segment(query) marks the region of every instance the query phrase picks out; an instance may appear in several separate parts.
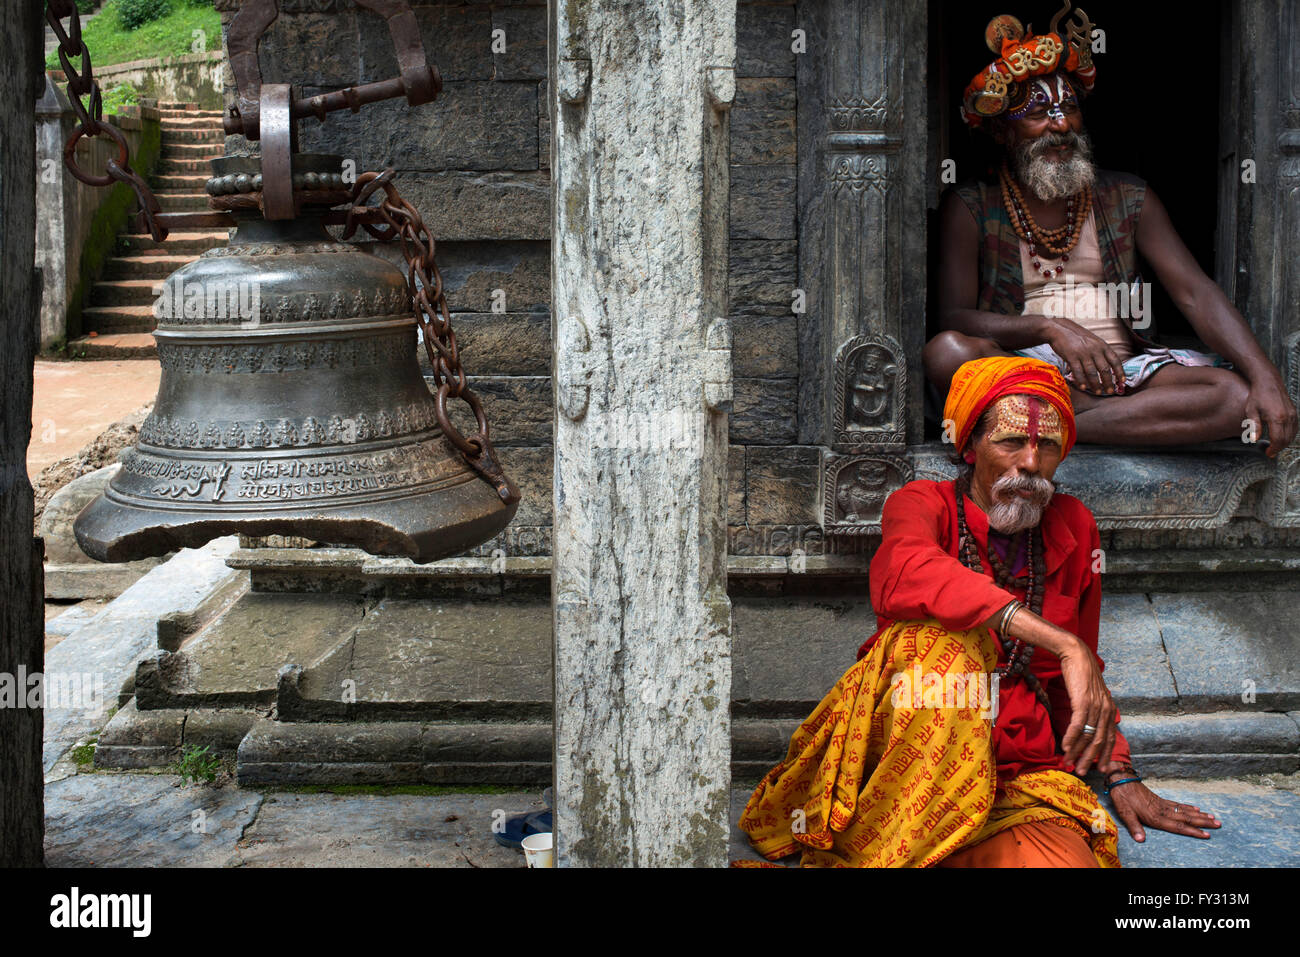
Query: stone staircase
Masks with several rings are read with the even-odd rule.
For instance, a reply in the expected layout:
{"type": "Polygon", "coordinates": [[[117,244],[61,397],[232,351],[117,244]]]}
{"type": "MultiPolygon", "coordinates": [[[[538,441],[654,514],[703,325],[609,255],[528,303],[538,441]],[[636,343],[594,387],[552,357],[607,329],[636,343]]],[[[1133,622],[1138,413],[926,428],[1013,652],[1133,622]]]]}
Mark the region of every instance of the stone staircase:
{"type": "MultiPolygon", "coordinates": [[[[227,230],[174,230],[161,245],[147,233],[123,233],[119,243],[126,248],[107,263],[102,276],[94,285],[82,317],[86,335],[74,342],[78,351],[89,357],[156,356],[156,351],[150,332],[155,328],[153,287],[204,251],[227,241],[227,230]]],[[[162,135],[161,155],[151,183],[164,212],[203,211],[210,209],[204,185],[210,174],[209,160],[223,155],[224,138],[220,111],[199,110],[195,103],[164,102],[160,104],[162,135]]]]}

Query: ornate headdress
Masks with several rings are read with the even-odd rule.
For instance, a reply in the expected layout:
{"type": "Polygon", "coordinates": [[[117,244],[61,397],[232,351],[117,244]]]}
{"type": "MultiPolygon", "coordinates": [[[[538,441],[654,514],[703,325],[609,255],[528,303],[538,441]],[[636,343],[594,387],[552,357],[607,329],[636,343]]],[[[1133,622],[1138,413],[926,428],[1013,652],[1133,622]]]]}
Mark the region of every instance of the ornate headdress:
{"type": "Polygon", "coordinates": [[[1000,398],[1010,395],[1032,395],[1044,400],[1056,410],[1065,433],[1062,448],[1063,460],[1076,441],[1075,420],[1069,387],[1056,367],[1043,361],[1021,356],[997,356],[968,361],[958,368],[952,379],[944,410],[944,418],[954,424],[954,447],[959,451],[964,449],[982,412],[1000,398]]]}
{"type": "Polygon", "coordinates": [[[1060,72],[1065,74],[1076,95],[1081,96],[1092,91],[1095,81],[1096,69],[1091,56],[1093,23],[1081,8],[1061,31],[1061,20],[1071,9],[1071,0],[1064,0],[1063,6],[1052,19],[1049,32],[1038,36],[1026,30],[1014,16],[1004,14],[993,18],[985,29],[986,44],[999,58],[978,73],[964,92],[961,113],[964,123],[973,128],[979,126],[984,120],[1018,108],[1033,94],[1031,79],[1060,72]]]}

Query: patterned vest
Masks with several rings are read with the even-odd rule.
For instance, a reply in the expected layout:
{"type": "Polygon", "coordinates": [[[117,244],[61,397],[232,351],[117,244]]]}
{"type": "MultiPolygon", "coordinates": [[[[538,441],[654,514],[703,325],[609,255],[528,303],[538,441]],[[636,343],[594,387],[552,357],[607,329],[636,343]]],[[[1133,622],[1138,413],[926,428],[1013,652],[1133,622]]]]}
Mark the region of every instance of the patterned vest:
{"type": "MultiPolygon", "coordinates": [[[[975,217],[982,237],[979,261],[980,289],[977,309],[1006,315],[1021,315],[1025,309],[1019,237],[1015,232],[1002,202],[1000,185],[996,182],[969,181],[953,188],[975,217]]],[[[1145,195],[1146,182],[1129,174],[1098,169],[1094,189],[1094,214],[1106,282],[1131,284],[1138,278],[1136,266],[1136,233],[1145,195]]],[[[1150,341],[1134,333],[1135,339],[1144,344],[1150,341]]]]}

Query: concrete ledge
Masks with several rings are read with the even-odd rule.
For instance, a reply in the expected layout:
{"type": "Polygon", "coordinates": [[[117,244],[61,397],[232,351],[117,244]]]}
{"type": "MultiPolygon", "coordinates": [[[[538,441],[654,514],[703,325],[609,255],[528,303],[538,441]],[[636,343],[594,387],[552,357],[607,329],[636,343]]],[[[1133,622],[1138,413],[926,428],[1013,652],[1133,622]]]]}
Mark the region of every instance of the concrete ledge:
{"type": "MultiPolygon", "coordinates": [[[[54,676],[89,675],[111,700],[119,690],[134,678],[137,661],[156,650],[158,618],[166,613],[197,608],[213,592],[238,574],[225,566],[225,558],[235,546],[234,537],[215,540],[202,548],[181,550],[175,557],[151,570],[90,621],[47,652],[45,665],[47,681],[54,676]]],[[[99,729],[104,722],[106,701],[91,701],[87,707],[47,709],[45,714],[43,766],[47,774],[67,750],[99,729]]]]}
{"type": "Polygon", "coordinates": [[[314,783],[539,784],[551,782],[551,725],[428,725],[412,723],[358,724],[284,724],[264,720],[255,725],[238,748],[237,778],[240,785],[314,783]]]}
{"type": "MultiPolygon", "coordinates": [[[[280,581],[279,573],[290,573],[293,582],[380,583],[387,579],[454,579],[549,578],[552,570],[552,556],[469,556],[438,560],[422,565],[400,558],[372,557],[357,549],[339,548],[260,548],[239,548],[227,560],[231,568],[251,571],[256,589],[264,582],[280,581]]],[[[866,571],[864,555],[771,556],[731,555],[728,559],[728,575],[732,577],[784,577],[792,575],[862,576],[866,571]]]]}
{"type": "Polygon", "coordinates": [[[1190,754],[1144,753],[1134,750],[1133,762],[1143,776],[1156,775],[1167,777],[1208,778],[1253,774],[1291,773],[1300,770],[1300,754],[1239,753],[1194,753],[1190,754]]]}
{"type": "Polygon", "coordinates": [[[138,711],[134,698],[116,714],[100,734],[95,752],[95,766],[100,768],[135,769],[164,767],[178,760],[184,746],[209,747],[214,753],[233,755],[252,726],[266,715],[252,711],[222,710],[218,711],[170,709],[138,711]]]}
{"type": "MultiPolygon", "coordinates": [[[[142,713],[129,704],[105,729],[96,753],[97,766],[120,768],[158,767],[173,762],[184,744],[209,745],[217,752],[237,754],[239,783],[244,786],[263,784],[416,783],[439,784],[532,784],[548,782],[552,750],[551,723],[371,721],[281,722],[250,711],[189,712],[172,709],[142,713]]],[[[1145,776],[1175,776],[1199,779],[1244,774],[1291,773],[1300,770],[1300,732],[1288,716],[1279,714],[1135,716],[1123,720],[1133,747],[1134,763],[1145,776]]],[[[783,758],[800,719],[738,718],[732,724],[732,774],[738,781],[758,780],[783,758]]]]}
{"type": "Polygon", "coordinates": [[[1300,756],[1300,729],[1287,714],[1264,712],[1226,712],[1209,714],[1162,715],[1135,715],[1122,717],[1121,727],[1133,750],[1148,755],[1263,754],[1276,753],[1300,756]]]}
{"type": "Polygon", "coordinates": [[[138,563],[74,564],[45,564],[44,569],[45,599],[54,601],[105,598],[115,598],[134,584],[150,570],[158,564],[157,560],[148,559],[138,563]]]}

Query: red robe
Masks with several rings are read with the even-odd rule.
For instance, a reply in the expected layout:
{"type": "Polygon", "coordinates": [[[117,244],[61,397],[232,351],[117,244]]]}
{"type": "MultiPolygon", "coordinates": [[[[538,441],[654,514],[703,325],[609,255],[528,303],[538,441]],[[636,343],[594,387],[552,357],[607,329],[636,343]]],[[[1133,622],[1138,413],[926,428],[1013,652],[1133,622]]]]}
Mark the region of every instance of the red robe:
{"type": "MultiPolygon", "coordinates": [[[[934,619],[950,631],[977,628],[1014,598],[1026,601],[1027,570],[1023,569],[1009,591],[997,586],[988,572],[981,574],[963,566],[957,557],[958,532],[954,481],[919,480],[908,483],[888,498],[882,513],[883,541],[870,563],[870,595],[880,629],[859,650],[860,659],[883,629],[896,621],[934,619]]],[[[1097,525],[1090,511],[1072,495],[1054,494],[1041,520],[1047,573],[1042,617],[1079,637],[1097,655],[1101,586],[1100,575],[1092,570],[1100,549],[1097,525]]],[[[994,737],[998,778],[1004,781],[1025,772],[1045,768],[1066,769],[1059,743],[1069,724],[1071,711],[1057,656],[1037,648],[1030,664],[1053,703],[1049,724],[1041,704],[1020,678],[1002,681],[994,737]]],[[[989,527],[986,514],[967,496],[965,514],[986,569],[989,527]]],[[[1131,749],[1118,730],[1111,760],[1129,762],[1131,749]]],[[[1000,663],[1005,664],[1005,652],[999,651],[1000,663]]]]}

